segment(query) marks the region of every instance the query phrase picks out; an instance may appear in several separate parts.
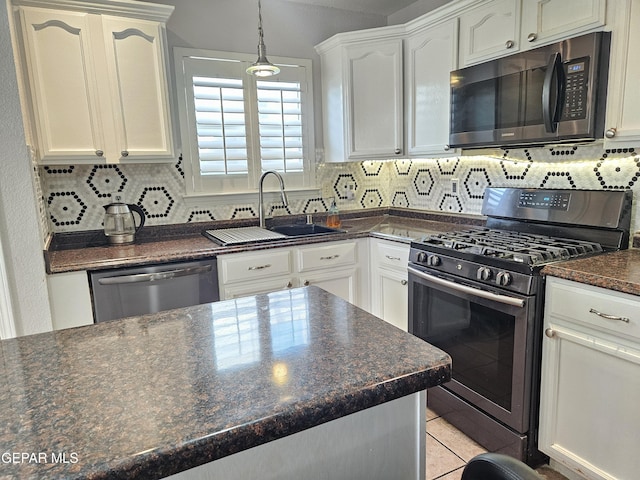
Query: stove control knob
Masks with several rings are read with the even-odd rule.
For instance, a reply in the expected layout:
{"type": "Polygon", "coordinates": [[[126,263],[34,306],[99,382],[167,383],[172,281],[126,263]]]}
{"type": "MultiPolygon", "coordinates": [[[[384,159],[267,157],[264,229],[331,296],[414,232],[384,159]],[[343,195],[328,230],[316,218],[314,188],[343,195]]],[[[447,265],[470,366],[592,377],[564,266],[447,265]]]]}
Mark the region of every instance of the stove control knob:
{"type": "Polygon", "coordinates": [[[477,279],[486,281],[491,279],[492,277],[492,272],[490,268],[486,267],[479,267],[477,271],[477,279]]]}
{"type": "Polygon", "coordinates": [[[427,262],[429,266],[437,266],[441,264],[441,258],[436,255],[430,255],[427,262]]]}
{"type": "Polygon", "coordinates": [[[428,257],[426,253],[424,252],[419,252],[417,256],[417,261],[420,263],[424,263],[426,262],[428,257]]]}
{"type": "Polygon", "coordinates": [[[501,271],[496,276],[496,283],[501,286],[506,286],[510,284],[511,284],[512,279],[511,274],[507,272],[501,271]]]}

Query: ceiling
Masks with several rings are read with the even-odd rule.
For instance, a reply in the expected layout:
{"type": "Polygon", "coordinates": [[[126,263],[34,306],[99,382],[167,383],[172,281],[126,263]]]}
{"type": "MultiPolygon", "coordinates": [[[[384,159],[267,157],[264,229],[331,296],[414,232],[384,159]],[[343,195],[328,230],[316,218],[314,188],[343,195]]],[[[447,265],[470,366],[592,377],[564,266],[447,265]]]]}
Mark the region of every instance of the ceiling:
{"type": "Polygon", "coordinates": [[[418,0],[288,0],[297,3],[335,8],[359,12],[388,16],[416,2],[418,0]]]}

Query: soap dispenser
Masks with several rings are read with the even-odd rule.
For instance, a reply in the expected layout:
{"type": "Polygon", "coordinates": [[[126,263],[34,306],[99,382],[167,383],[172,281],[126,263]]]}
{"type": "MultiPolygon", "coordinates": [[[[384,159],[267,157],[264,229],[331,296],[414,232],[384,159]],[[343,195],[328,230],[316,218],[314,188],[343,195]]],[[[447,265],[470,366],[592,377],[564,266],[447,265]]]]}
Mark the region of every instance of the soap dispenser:
{"type": "Polygon", "coordinates": [[[329,207],[326,223],[327,227],[336,228],[340,227],[341,223],[339,216],[339,211],[335,201],[333,198],[330,208],[329,207]]]}

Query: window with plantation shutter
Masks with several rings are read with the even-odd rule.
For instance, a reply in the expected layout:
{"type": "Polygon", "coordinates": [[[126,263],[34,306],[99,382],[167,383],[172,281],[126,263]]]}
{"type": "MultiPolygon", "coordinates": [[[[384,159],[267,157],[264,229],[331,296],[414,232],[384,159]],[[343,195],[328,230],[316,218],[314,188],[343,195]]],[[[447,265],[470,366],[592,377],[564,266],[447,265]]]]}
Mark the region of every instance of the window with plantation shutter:
{"type": "Polygon", "coordinates": [[[276,170],[280,172],[303,172],[303,143],[300,83],[286,82],[262,81],[257,81],[258,117],[262,170],[276,170]]]}
{"type": "Polygon", "coordinates": [[[311,77],[311,61],[305,60],[269,58],[282,69],[276,77],[258,78],[246,74],[246,69],[255,59],[249,55],[176,48],[177,84],[181,102],[179,106],[183,156],[188,194],[255,192],[261,173],[274,169],[284,177],[287,189],[314,188],[315,178],[311,77]]]}
{"type": "Polygon", "coordinates": [[[201,174],[208,175],[247,174],[248,169],[243,86],[241,79],[213,78],[193,76],[193,90],[196,130],[201,174]]]}

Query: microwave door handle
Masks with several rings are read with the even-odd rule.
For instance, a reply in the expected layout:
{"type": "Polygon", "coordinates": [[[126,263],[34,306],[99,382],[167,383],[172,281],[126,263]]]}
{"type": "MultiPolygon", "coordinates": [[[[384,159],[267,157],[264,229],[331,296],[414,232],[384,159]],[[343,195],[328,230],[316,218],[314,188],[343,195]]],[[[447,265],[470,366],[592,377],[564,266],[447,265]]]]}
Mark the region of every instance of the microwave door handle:
{"type": "Polygon", "coordinates": [[[562,89],[563,80],[562,76],[563,72],[563,67],[560,53],[557,52],[551,55],[547,68],[543,85],[542,97],[543,117],[545,129],[548,133],[554,133],[557,129],[557,125],[560,115],[562,97],[561,93],[562,89]]]}

